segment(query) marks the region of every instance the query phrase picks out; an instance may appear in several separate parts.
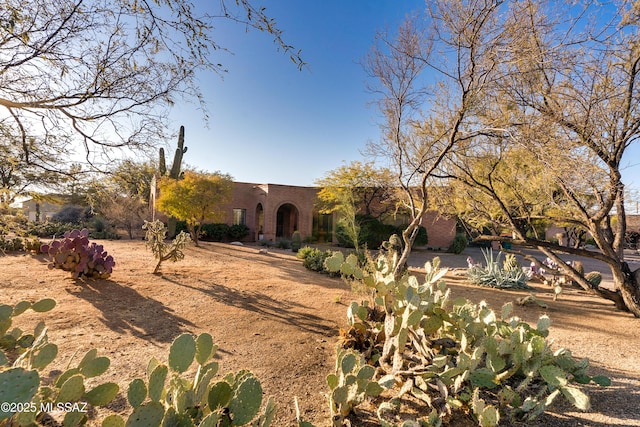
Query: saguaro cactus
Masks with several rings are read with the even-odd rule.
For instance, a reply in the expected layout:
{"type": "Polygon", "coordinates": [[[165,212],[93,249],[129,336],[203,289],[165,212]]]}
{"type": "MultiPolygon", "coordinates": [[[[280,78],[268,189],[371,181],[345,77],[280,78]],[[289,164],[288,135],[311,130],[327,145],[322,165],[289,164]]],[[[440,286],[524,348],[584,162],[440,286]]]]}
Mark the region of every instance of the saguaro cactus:
{"type": "MultiPolygon", "coordinates": [[[[182,176],[181,165],[183,156],[187,151],[188,147],[184,147],[184,126],[181,126],[179,132],[178,143],[178,147],[175,152],[174,159],[168,176],[173,179],[180,179],[182,176]]],[[[162,177],[167,175],[167,171],[164,148],[159,148],[159,175],[162,177]]],[[[177,220],[173,216],[168,219],[167,231],[169,239],[175,237],[176,233],[176,226],[177,220]]]]}

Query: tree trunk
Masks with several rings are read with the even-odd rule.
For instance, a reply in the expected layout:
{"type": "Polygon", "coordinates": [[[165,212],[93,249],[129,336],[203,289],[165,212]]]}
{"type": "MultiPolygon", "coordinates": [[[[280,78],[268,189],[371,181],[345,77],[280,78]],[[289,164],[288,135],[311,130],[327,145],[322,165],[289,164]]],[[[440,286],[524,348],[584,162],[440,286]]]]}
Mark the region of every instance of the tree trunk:
{"type": "Polygon", "coordinates": [[[176,236],[176,232],[177,220],[175,217],[169,217],[167,220],[167,237],[171,239],[172,239],[176,236]]]}
{"type": "Polygon", "coordinates": [[[198,236],[199,227],[197,227],[194,225],[187,224],[187,228],[196,247],[199,247],[199,243],[198,236]]]}
{"type": "Polygon", "coordinates": [[[615,280],[627,310],[631,312],[635,317],[640,318],[640,269],[633,271],[632,273],[626,261],[622,265],[622,270],[619,275],[620,277],[613,276],[615,280]]]}

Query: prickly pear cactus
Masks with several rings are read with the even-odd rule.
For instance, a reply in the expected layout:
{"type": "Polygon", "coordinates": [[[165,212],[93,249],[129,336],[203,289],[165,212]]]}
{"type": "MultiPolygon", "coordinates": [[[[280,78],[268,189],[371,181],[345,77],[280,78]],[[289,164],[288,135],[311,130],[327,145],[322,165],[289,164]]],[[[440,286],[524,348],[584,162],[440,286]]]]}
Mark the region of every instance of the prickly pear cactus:
{"type": "MultiPolygon", "coordinates": [[[[376,291],[372,307],[367,303],[352,303],[348,310],[349,323],[359,334],[346,337],[337,352],[336,373],[327,377],[334,426],[342,426],[348,414],[368,396],[386,390],[377,412],[381,425],[392,425],[402,411],[401,399],[405,394],[426,405],[428,416],[406,421],[404,425],[440,425],[443,418],[456,411],[472,414],[480,426],[494,426],[504,417],[526,423],[540,416],[557,397],[564,397],[577,408],[585,411],[589,406],[589,399],[579,385],[591,383],[608,386],[611,380],[602,376],[587,375],[588,361],[574,359],[568,349],[552,350],[548,341],[550,319],[543,315],[534,326],[510,316],[514,305],[505,303],[499,316],[483,302],[475,304],[463,298],[451,299],[437,262],[425,265],[426,280],[421,284],[416,277],[409,275],[396,278],[389,267],[390,259],[378,258],[374,271],[364,271],[363,284],[376,291]],[[359,337],[367,342],[366,346],[356,347],[359,337]],[[383,317],[374,316],[375,312],[383,313],[383,317]],[[382,346],[376,341],[382,336],[382,346]]],[[[326,264],[337,272],[345,269],[346,259],[336,255],[326,264]]],[[[492,260],[488,265],[502,267],[492,260]]]]}
{"type": "Polygon", "coordinates": [[[51,260],[49,268],[57,268],[71,272],[74,278],[86,277],[103,279],[109,277],[115,264],[113,257],[106,252],[103,246],[95,243],[90,244],[88,239],[89,233],[87,229],[81,230],[74,230],[64,233],[64,240],[54,240],[50,243],[41,246],[41,251],[49,256],[51,260]]]}
{"type": "Polygon", "coordinates": [[[0,402],[19,403],[24,410],[14,412],[19,406],[4,408],[0,414],[0,425],[25,426],[35,425],[36,419],[48,411],[57,409],[60,404],[64,405],[66,412],[62,421],[65,426],[72,426],[87,423],[85,403],[94,406],[102,406],[111,402],[119,392],[117,383],[104,383],[88,389],[85,379],[101,376],[108,368],[111,361],[105,357],[98,357],[95,349],[88,351],[76,367],[70,367],[56,377],[46,386],[40,384],[41,372],[57,357],[58,349],[55,344],[48,342],[47,329],[42,321],[35,328],[33,334],[24,334],[20,328],[13,328],[8,335],[7,330],[12,326],[14,318],[29,309],[42,313],[53,309],[57,303],[51,299],[43,299],[34,303],[23,301],[14,306],[0,305],[0,346],[0,402]]]}
{"type": "MultiPolygon", "coordinates": [[[[0,402],[12,404],[23,404],[31,401],[36,394],[40,383],[40,378],[38,372],[34,370],[26,370],[22,368],[13,368],[0,372],[0,398],[0,402]]],[[[3,405],[3,409],[0,409],[0,421],[10,417],[14,414],[4,409],[5,405],[3,405]]]]}
{"type": "Polygon", "coordinates": [[[338,350],[336,365],[336,372],[327,376],[327,383],[331,391],[329,398],[329,403],[334,426],[342,426],[346,416],[350,414],[355,407],[361,403],[369,396],[379,396],[385,389],[377,382],[373,378],[376,372],[375,368],[367,364],[363,356],[356,351],[345,349],[338,350]]]}
{"type": "MultiPolygon", "coordinates": [[[[258,379],[250,371],[241,371],[236,374],[229,374],[217,382],[212,381],[218,370],[218,363],[212,360],[218,350],[211,336],[205,333],[195,337],[190,334],[183,334],[176,338],[170,347],[168,361],[166,365],[153,358],[149,361],[146,379],[135,379],[128,385],[127,400],[134,410],[126,422],[126,426],[157,426],[161,425],[234,426],[249,425],[259,427],[268,427],[275,416],[276,407],[271,397],[261,412],[263,390],[258,379]],[[197,366],[194,377],[188,378],[186,374],[195,361],[197,366]]],[[[125,420],[117,416],[111,416],[107,427],[125,425],[125,420]]]]}

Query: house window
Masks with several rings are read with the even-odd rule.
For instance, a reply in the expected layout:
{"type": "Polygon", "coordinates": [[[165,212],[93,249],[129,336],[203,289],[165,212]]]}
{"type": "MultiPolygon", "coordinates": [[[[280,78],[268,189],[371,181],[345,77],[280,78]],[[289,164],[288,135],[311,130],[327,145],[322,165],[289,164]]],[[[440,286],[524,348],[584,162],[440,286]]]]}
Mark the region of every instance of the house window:
{"type": "Polygon", "coordinates": [[[246,209],[242,209],[237,208],[233,209],[233,225],[246,225],[246,209]]]}

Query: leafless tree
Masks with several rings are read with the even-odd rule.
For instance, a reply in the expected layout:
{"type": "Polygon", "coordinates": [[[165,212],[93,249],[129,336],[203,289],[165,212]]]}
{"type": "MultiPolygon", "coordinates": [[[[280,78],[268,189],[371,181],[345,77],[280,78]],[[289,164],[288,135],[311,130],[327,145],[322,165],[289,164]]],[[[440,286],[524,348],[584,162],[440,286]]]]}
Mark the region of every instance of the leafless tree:
{"type": "Polygon", "coordinates": [[[249,0],[209,2],[185,0],[3,0],[0,4],[0,134],[13,136],[1,140],[0,145],[10,145],[22,151],[22,161],[52,171],[63,171],[71,153],[84,153],[88,161],[98,163],[114,149],[137,149],[160,143],[166,136],[166,119],[172,105],[183,100],[203,101],[196,79],[198,72],[221,73],[225,71],[215,52],[225,49],[215,41],[214,26],[218,20],[230,20],[271,34],[278,48],[288,53],[298,66],[303,65],[298,52],[284,42],[281,31],[263,8],[254,7],[249,0]]]}
{"type": "Polygon", "coordinates": [[[389,159],[404,193],[407,207],[411,215],[411,222],[403,233],[403,251],[395,268],[395,275],[400,274],[410,252],[423,216],[429,208],[429,192],[446,158],[484,131],[474,120],[481,103],[482,96],[496,69],[500,27],[496,24],[500,1],[473,2],[437,1],[431,2],[425,15],[417,14],[409,17],[399,29],[395,38],[386,33],[380,34],[374,47],[365,61],[365,67],[376,80],[371,89],[380,95],[378,106],[384,117],[382,125],[383,135],[382,141],[370,145],[368,153],[389,159]]]}
{"type": "MultiPolygon", "coordinates": [[[[431,179],[437,177],[442,194],[457,197],[448,204],[468,220],[512,233],[516,244],[536,248],[559,264],[572,279],[582,287],[614,302],[617,308],[627,310],[640,317],[640,273],[631,271],[623,253],[626,227],[625,190],[621,172],[623,154],[630,145],[637,142],[640,128],[640,90],[637,79],[640,68],[640,36],[637,31],[640,15],[638,2],[622,1],[602,7],[594,2],[569,3],[528,0],[513,2],[481,2],[469,0],[438,2],[430,9],[429,21],[434,27],[430,57],[423,60],[430,65],[440,97],[426,99],[420,106],[421,117],[405,125],[406,133],[388,133],[387,140],[400,149],[386,153],[405,171],[427,179],[406,187],[425,201],[431,179]],[[610,266],[616,290],[594,286],[561,259],[561,253],[598,259],[610,266]],[[600,251],[558,245],[533,232],[541,222],[569,227],[591,234],[600,251]],[[433,52],[439,52],[450,68],[433,63],[433,52]]],[[[419,56],[405,50],[405,60],[419,56]]],[[[395,74],[402,75],[404,68],[394,65],[395,74]]]]}

